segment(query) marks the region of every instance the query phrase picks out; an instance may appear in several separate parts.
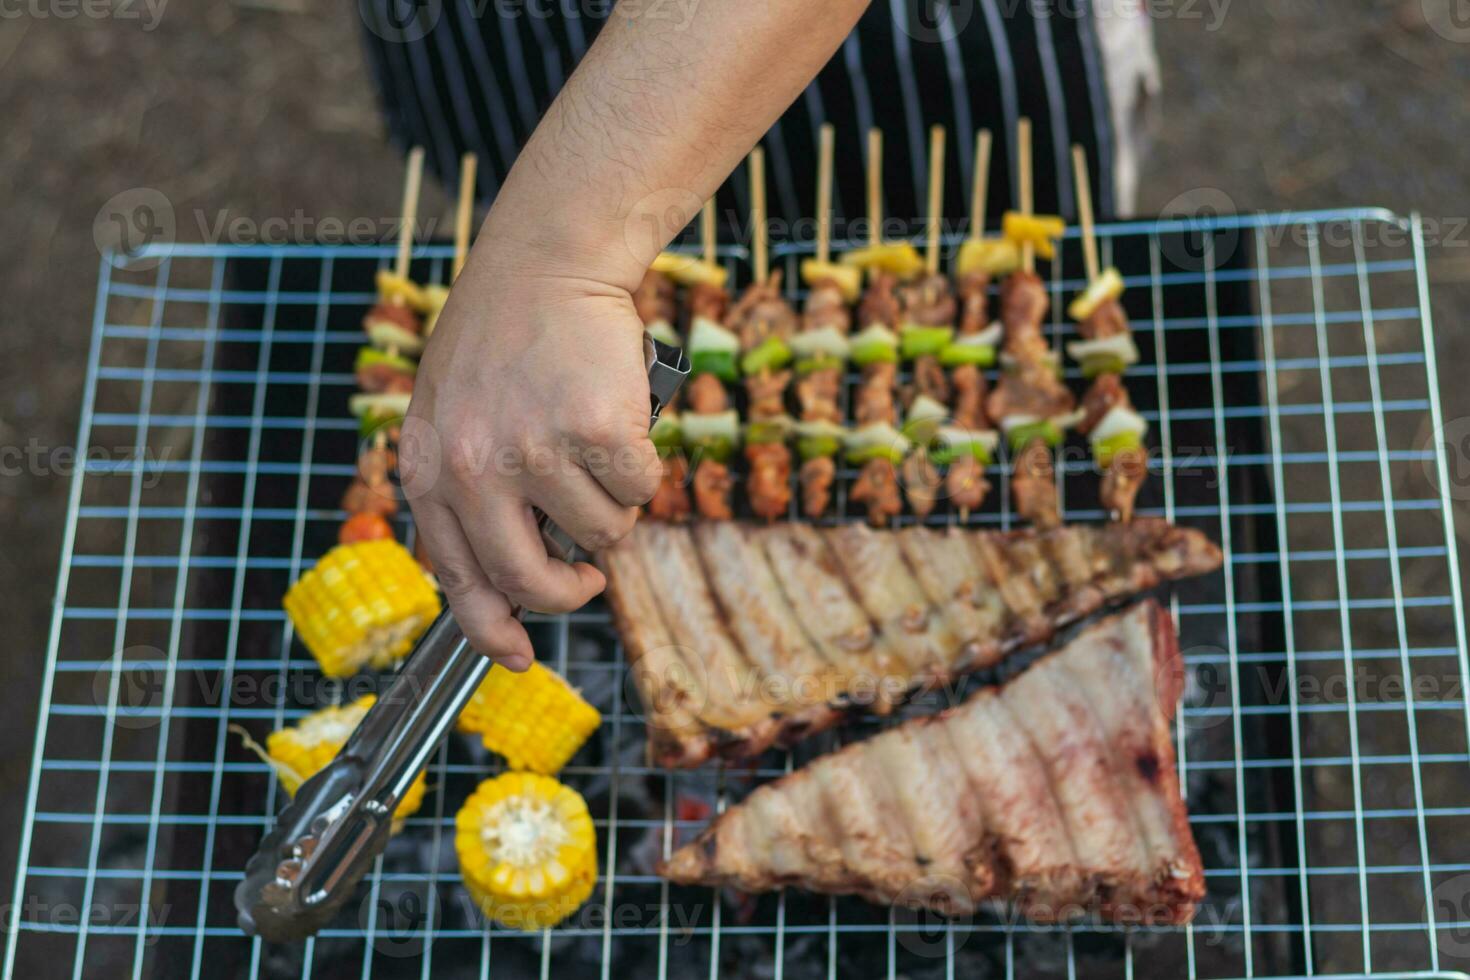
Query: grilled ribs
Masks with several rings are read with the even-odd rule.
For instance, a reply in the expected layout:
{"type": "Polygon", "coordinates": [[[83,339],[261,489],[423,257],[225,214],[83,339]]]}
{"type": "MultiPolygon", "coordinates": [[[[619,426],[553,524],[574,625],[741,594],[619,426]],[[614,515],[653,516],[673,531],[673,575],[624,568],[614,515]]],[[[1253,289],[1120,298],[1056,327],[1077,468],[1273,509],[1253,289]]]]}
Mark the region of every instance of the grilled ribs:
{"type": "Polygon", "coordinates": [[[825,529],[797,523],[768,526],[698,522],[689,527],[642,521],[622,543],[599,554],[610,604],[629,657],[647,720],[651,759],[665,767],[693,767],[712,757],[747,758],[838,724],[859,709],[884,714],[912,694],[993,664],[1022,647],[1046,642],[1059,628],[1162,583],[1209,572],[1220,566],[1221,553],[1201,532],[1142,517],[1130,525],[1080,526],[1000,532],[914,527],[879,532],[854,523],[825,529]]]}
{"type": "Polygon", "coordinates": [[[986,689],[955,708],[899,726],[818,759],[786,777],[756,789],[660,866],[659,873],[675,883],[762,892],[789,885],[823,893],[857,895],[876,903],[930,908],[947,915],[968,915],[985,899],[1006,898],[1033,922],[1065,921],[1087,912],[1128,924],[1181,924],[1190,920],[1205,891],[1202,867],[1180,793],[1169,727],[1182,688],[1182,667],[1172,620],[1151,600],[1097,624],[1002,687],[986,689]]]}

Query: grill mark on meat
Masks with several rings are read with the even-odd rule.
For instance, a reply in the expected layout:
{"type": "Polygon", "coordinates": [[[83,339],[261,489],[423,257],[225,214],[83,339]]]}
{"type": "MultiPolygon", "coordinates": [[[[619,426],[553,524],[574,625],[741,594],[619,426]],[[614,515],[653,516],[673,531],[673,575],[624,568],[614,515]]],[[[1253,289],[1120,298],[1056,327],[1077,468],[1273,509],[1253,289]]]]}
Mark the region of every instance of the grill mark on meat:
{"type": "Polygon", "coordinates": [[[934,894],[947,904],[939,910],[948,915],[973,913],[974,907],[968,896],[992,892],[997,877],[991,863],[990,842],[979,801],[975,797],[941,724],[901,726],[888,738],[874,741],[872,748],[904,813],[914,842],[916,861],[934,881],[956,880],[964,886],[960,889],[936,889],[934,894]],[[923,759],[924,765],[914,765],[915,759],[923,759]]]}
{"type": "Polygon", "coordinates": [[[1085,701],[1089,694],[1057,681],[1054,671],[1029,670],[1006,686],[1001,695],[1014,717],[1022,723],[1045,764],[1077,852],[1079,864],[1095,874],[1102,898],[1110,898],[1124,891],[1134,875],[1146,873],[1148,862],[1135,817],[1117,782],[1115,771],[1109,760],[1108,747],[1085,701]]]}
{"type": "Polygon", "coordinates": [[[973,792],[981,802],[985,823],[997,839],[1000,859],[1005,863],[1009,877],[1008,886],[1021,908],[1053,908],[1082,894],[1083,882],[1075,870],[1079,861],[1055,793],[1042,761],[1022,726],[994,691],[983,691],[944,728],[956,751],[973,792]]]}
{"type": "Polygon", "coordinates": [[[1147,843],[1153,880],[1171,884],[1186,880],[1190,867],[1199,865],[1198,853],[1176,854],[1176,840],[1188,838],[1186,822],[1181,836],[1178,808],[1169,804],[1182,795],[1173,763],[1168,723],[1181,692],[1176,675],[1179,663],[1172,624],[1159,625],[1162,610],[1154,609],[1151,619],[1131,619],[1125,624],[1126,632],[1099,646],[1097,656],[1066,665],[1078,688],[1096,693],[1092,708],[1104,737],[1115,749],[1117,774],[1147,843]],[[1117,678],[1132,678],[1134,683],[1118,684],[1117,678]]]}
{"type": "Polygon", "coordinates": [[[825,704],[846,686],[832,676],[795,614],[775,578],[763,551],[751,538],[748,530],[727,522],[703,523],[694,529],[696,550],[716,600],[725,615],[725,624],[752,663],[775,677],[785,676],[797,682],[789,687],[790,703],[797,705],[825,704]]]}
{"type": "Polygon", "coordinates": [[[969,540],[978,560],[1009,612],[1013,623],[1028,639],[1035,640],[1049,633],[1049,625],[1043,613],[1041,599],[1027,577],[1012,575],[1002,542],[990,536],[978,535],[969,540]]]}
{"type": "MultiPolygon", "coordinates": [[[[1059,628],[1165,581],[1215,570],[1222,556],[1203,535],[1146,517],[1128,525],[1001,532],[874,532],[864,528],[820,529],[804,524],[733,528],[748,538],[747,559],[720,557],[719,574],[747,575],[746,564],[763,558],[771,577],[755,594],[774,589],[791,613],[780,633],[813,655],[807,667],[755,637],[771,625],[738,623],[734,587],[722,586],[695,536],[709,533],[685,526],[641,525],[627,541],[652,597],[639,604],[619,585],[627,563],[609,564],[609,600],[633,656],[647,608],[655,604],[673,642],[701,653],[684,655],[703,690],[695,715],[702,731],[650,732],[652,755],[665,765],[691,767],[714,755],[732,759],[748,758],[775,744],[790,746],[863,710],[885,715],[906,698],[1049,639],[1059,628]],[[1013,570],[1018,544],[1038,562],[1066,552],[1074,571],[1050,570],[1061,591],[1047,604],[1031,581],[1013,570]],[[826,702],[806,695],[812,670],[831,683],[826,702]],[[1093,578],[1080,583],[1077,570],[1085,568],[1093,578]],[[968,637],[971,617],[980,632],[968,637]],[[834,542],[857,541],[845,551],[834,542]]],[[[658,670],[635,671],[641,697],[658,717],[661,700],[686,701],[687,686],[661,691],[658,670]]]]}
{"type": "Polygon", "coordinates": [[[918,583],[930,604],[938,609],[958,642],[950,648],[950,655],[943,660],[946,666],[971,659],[978,654],[979,640],[982,634],[982,619],[974,601],[974,576],[969,566],[957,560],[957,554],[963,547],[963,540],[917,525],[897,531],[898,543],[908,571],[918,583]]]}
{"type": "Polygon", "coordinates": [[[753,532],[801,625],[823,655],[836,668],[867,678],[867,689],[850,692],[853,698],[874,700],[874,709],[884,713],[892,708],[877,691],[879,679],[900,675],[907,676],[907,672],[856,600],[843,577],[836,573],[821,535],[808,525],[795,524],[753,532]]]}
{"type": "Polygon", "coordinates": [[[1164,785],[1175,764],[1167,727],[1173,704],[1154,698],[1154,674],[1179,662],[1177,645],[1167,613],[1152,600],[1091,627],[1001,689],[982,692],[957,708],[900,726],[844,748],[753,792],[659,866],[659,873],[673,882],[760,892],[788,884],[831,894],[856,894],[881,904],[913,904],[956,915],[989,898],[1007,898],[1037,920],[1052,921],[1090,907],[1106,918],[1161,924],[1187,923],[1204,893],[1203,873],[1177,784],[1164,785]],[[1136,755],[1108,732],[1152,732],[1160,782],[1148,782],[1135,771],[1136,755]],[[1123,693],[1092,708],[1076,679],[1099,672],[1123,693]],[[1152,813],[1149,831],[1143,832],[1132,808],[1152,813]]]}
{"type": "Polygon", "coordinates": [[[715,726],[732,733],[756,722],[765,711],[752,697],[759,688],[741,651],[726,630],[701,568],[691,536],[675,526],[649,522],[640,525],[643,567],[675,643],[686,652],[686,659],[699,661],[689,665],[703,673],[707,700],[700,717],[720,719],[715,726]]]}
{"type": "Polygon", "coordinates": [[[598,563],[608,578],[609,599],[639,695],[645,708],[652,757],[666,765],[679,765],[688,757],[697,757],[708,751],[704,725],[696,717],[707,700],[699,672],[690,668],[676,646],[642,567],[636,542],[639,524],[626,542],[598,554],[598,563]]]}
{"type": "Polygon", "coordinates": [[[940,616],[935,615],[918,584],[909,574],[895,535],[879,533],[862,524],[848,524],[831,529],[825,537],[836,559],[835,566],[847,580],[863,606],[879,628],[895,638],[895,646],[917,674],[937,673],[958,648],[959,642],[940,616]]]}

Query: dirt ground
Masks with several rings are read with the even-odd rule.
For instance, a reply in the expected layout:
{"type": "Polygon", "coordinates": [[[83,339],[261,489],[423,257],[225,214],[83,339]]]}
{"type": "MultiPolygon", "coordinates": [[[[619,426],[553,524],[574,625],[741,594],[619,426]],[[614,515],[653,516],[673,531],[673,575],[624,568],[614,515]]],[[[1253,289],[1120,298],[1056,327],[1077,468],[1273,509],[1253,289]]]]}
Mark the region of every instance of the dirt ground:
{"type": "MultiPolygon", "coordinates": [[[[31,3],[0,20],[0,100],[5,121],[0,147],[0,198],[6,207],[5,235],[0,237],[0,290],[7,308],[0,336],[0,447],[65,447],[74,441],[97,280],[98,246],[93,221],[109,198],[136,188],[155,188],[172,202],[179,240],[201,240],[221,217],[335,219],[385,214],[397,199],[402,162],[386,142],[349,6],[315,0],[206,0],[166,5],[154,28],[145,5],[114,5],[115,17],[61,19],[31,3]]],[[[1470,391],[1455,378],[1470,361],[1470,336],[1461,326],[1470,304],[1470,174],[1463,149],[1470,130],[1470,26],[1454,17],[1464,0],[1234,0],[1213,32],[1210,18],[1161,18],[1156,29],[1165,76],[1161,131],[1147,165],[1140,211],[1150,215],[1218,188],[1241,210],[1377,205],[1425,214],[1432,227],[1452,230],[1431,244],[1430,263],[1446,419],[1470,416],[1470,391]]],[[[63,466],[0,476],[0,593],[5,595],[11,697],[0,730],[8,751],[0,772],[0,879],[9,889],[34,730],[40,660],[44,655],[69,482],[63,466]]],[[[430,189],[426,213],[447,210],[440,192],[430,189]]]]}

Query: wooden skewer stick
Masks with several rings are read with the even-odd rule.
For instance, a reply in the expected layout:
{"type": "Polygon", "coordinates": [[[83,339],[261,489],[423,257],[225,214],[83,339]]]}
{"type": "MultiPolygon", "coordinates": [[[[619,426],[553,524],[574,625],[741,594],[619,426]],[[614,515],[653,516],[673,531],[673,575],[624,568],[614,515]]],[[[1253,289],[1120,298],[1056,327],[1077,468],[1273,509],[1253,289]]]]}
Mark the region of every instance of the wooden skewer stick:
{"type": "Polygon", "coordinates": [[[835,127],[829,123],[821,127],[819,135],[819,150],[817,184],[817,224],[816,259],[823,264],[830,261],[831,209],[835,138],[835,127]]]}
{"type": "Polygon", "coordinates": [[[970,238],[977,241],[983,238],[987,214],[989,173],[992,153],[993,137],[990,129],[982,129],[977,133],[975,147],[975,170],[972,184],[970,238]]]}
{"type": "Polygon", "coordinates": [[[414,147],[409,154],[407,170],[404,183],[401,213],[402,219],[395,271],[399,277],[406,278],[409,271],[414,231],[417,216],[424,157],[423,147],[414,147]]]}
{"type": "Polygon", "coordinates": [[[717,247],[715,201],[711,197],[703,205],[700,221],[703,259],[706,263],[717,264],[717,247]]]}
{"type": "Polygon", "coordinates": [[[942,125],[933,125],[930,130],[927,242],[925,261],[927,274],[932,275],[938,273],[940,249],[940,228],[942,215],[944,183],[946,130],[942,125]]]}
{"type": "Polygon", "coordinates": [[[751,198],[751,217],[752,221],[754,277],[757,284],[764,284],[769,276],[768,261],[768,243],[766,221],[766,196],[763,148],[757,146],[750,152],[749,167],[751,198]]]}
{"type": "MultiPolygon", "coordinates": [[[[1029,216],[1033,213],[1034,207],[1032,179],[1032,126],[1030,118],[1024,117],[1019,120],[1017,133],[1018,137],[1017,158],[1020,197],[1019,208],[1021,214],[1029,216]]],[[[1028,273],[1035,273],[1035,245],[1028,241],[1023,245],[1022,252],[1023,269],[1028,273]]]]}
{"type": "Polygon", "coordinates": [[[474,208],[477,170],[477,156],[473,152],[462,155],[459,183],[459,192],[455,224],[455,248],[452,265],[451,284],[456,280],[465,263],[469,249],[474,208]]]}
{"type": "Polygon", "coordinates": [[[1097,280],[1101,272],[1090,188],[1088,165],[1084,147],[1075,144],[1072,150],[1085,261],[1088,281],[1092,282],[1097,280]]]}
{"type": "Polygon", "coordinates": [[[868,152],[867,169],[867,182],[868,212],[870,224],[870,244],[874,246],[881,244],[882,238],[881,228],[883,221],[882,168],[883,139],[882,131],[876,127],[868,130],[867,148],[868,152]]]}

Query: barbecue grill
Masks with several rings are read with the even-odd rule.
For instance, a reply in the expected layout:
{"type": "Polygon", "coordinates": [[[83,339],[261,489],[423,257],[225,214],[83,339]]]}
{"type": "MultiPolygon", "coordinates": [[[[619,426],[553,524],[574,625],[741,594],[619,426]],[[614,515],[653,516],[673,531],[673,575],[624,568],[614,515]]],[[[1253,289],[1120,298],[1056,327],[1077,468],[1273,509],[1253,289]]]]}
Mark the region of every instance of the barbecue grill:
{"type": "MultiPolygon", "coordinates": [[[[244,744],[317,707],[363,693],[373,681],[325,682],[293,637],[278,602],[287,585],[331,545],[358,438],[346,406],[360,315],[393,248],[164,246],[102,261],[82,415],[6,953],[6,973],[195,976],[719,976],[1104,977],[1456,976],[1470,964],[1470,711],[1465,623],[1446,444],[1465,437],[1441,415],[1420,221],[1370,209],[1102,225],[1103,261],[1121,268],[1143,361],[1128,374],[1135,405],[1153,422],[1154,469],[1139,508],[1206,531],[1224,547],[1223,571],[1177,588],[1170,599],[1190,672],[1176,748],[1210,892],[1194,924],[1180,929],[1128,929],[1092,922],[1049,928],[990,913],[961,922],[791,891],[758,898],[669,886],[651,874],[652,863],[751,787],[883,722],[869,720],[748,766],[668,773],[643,764],[643,722],[604,606],[529,623],[539,651],[605,714],[604,726],[561,776],[586,796],[598,828],[602,867],[593,901],[561,927],[531,936],[485,925],[460,887],[451,839],[454,810],[499,763],[466,737],[452,737],[429,767],[430,796],[336,922],[301,947],[273,947],[239,933],[230,896],[242,866],[283,801],[271,772],[244,744]]],[[[1099,521],[1096,472],[1077,443],[1057,466],[1067,521],[1099,521]]],[[[1074,231],[1051,268],[1052,334],[1058,346],[1070,331],[1059,300],[1084,284],[1074,231]]],[[[444,281],[452,249],[430,244],[415,249],[415,279],[444,281]]],[[[1010,526],[1006,480],[972,523],[1010,526]]],[[[787,243],[772,252],[790,284],[809,244],[787,243]]],[[[745,254],[721,250],[739,283],[745,254]]],[[[909,710],[934,711],[945,695],[933,693],[909,710]]]]}

